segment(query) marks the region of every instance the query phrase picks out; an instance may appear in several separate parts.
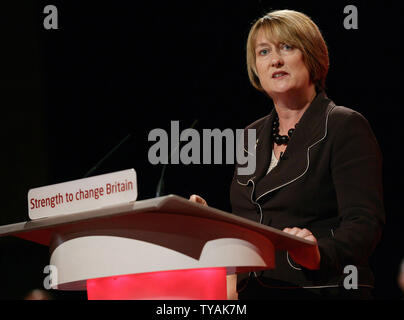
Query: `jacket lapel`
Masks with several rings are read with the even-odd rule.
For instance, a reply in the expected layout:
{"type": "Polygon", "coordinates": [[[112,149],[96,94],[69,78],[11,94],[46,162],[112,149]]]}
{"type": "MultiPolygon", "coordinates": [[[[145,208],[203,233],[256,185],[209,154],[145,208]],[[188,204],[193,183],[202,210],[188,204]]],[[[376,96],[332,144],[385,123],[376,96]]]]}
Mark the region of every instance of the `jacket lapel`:
{"type": "Polygon", "coordinates": [[[254,180],[256,185],[255,196],[256,200],[298,179],[306,173],[310,162],[308,149],[324,138],[326,131],[326,119],[331,105],[329,100],[324,92],[319,92],[300,120],[290,140],[283,156],[274,169],[270,173],[266,174],[272,155],[272,122],[274,114],[274,110],[272,110],[270,117],[268,117],[263,129],[260,133],[256,151],[257,156],[256,173],[254,180]]]}
{"type": "Polygon", "coordinates": [[[272,150],[272,137],[270,133],[272,132],[272,124],[275,113],[275,110],[273,109],[270,114],[265,120],[261,129],[259,133],[257,131],[257,139],[258,141],[256,147],[256,168],[254,176],[254,181],[259,181],[266,173],[270,163],[272,150]]]}

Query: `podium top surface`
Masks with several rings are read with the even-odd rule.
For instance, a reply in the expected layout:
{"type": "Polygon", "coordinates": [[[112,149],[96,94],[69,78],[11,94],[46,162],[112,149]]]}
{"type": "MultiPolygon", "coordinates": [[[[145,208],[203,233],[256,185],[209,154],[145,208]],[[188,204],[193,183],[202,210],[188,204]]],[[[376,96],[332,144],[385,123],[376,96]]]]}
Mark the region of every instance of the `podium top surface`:
{"type": "Polygon", "coordinates": [[[178,214],[216,220],[233,224],[259,233],[266,237],[273,243],[276,250],[287,250],[297,246],[302,247],[314,245],[314,242],[306,240],[279,230],[211,207],[192,202],[187,199],[174,195],[168,195],[166,196],[138,201],[125,205],[108,207],[84,212],[40,219],[0,226],[0,236],[15,236],[45,245],[50,245],[51,238],[52,234],[65,227],[74,224],[78,224],[94,220],[114,218],[127,218],[138,213],[157,212],[167,214],[178,214]]]}

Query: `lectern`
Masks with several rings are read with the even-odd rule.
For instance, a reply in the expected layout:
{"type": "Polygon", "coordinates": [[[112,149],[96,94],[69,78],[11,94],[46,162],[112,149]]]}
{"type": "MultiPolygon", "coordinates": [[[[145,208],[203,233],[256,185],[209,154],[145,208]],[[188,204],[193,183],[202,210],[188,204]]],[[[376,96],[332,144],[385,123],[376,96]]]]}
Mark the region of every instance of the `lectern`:
{"type": "Polygon", "coordinates": [[[201,205],[175,195],[168,196],[138,201],[129,204],[98,209],[79,213],[39,219],[0,227],[0,236],[14,236],[48,246],[50,251],[50,264],[55,271],[52,277],[52,288],[64,290],[87,290],[89,299],[227,299],[226,275],[275,268],[274,251],[315,245],[312,242],[211,207],[201,205]]]}

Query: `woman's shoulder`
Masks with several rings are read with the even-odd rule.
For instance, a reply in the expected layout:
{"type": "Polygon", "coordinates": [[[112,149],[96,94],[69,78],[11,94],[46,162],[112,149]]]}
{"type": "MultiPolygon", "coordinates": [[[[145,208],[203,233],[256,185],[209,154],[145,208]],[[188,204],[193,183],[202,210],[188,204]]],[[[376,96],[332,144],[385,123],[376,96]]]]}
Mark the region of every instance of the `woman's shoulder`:
{"type": "Polygon", "coordinates": [[[335,127],[355,125],[366,126],[364,127],[369,127],[369,123],[365,116],[361,113],[351,108],[339,105],[334,104],[332,109],[330,111],[328,119],[329,125],[335,127]]]}
{"type": "Polygon", "coordinates": [[[365,139],[369,139],[373,141],[377,141],[375,135],[371,126],[369,122],[363,114],[353,109],[343,106],[334,105],[334,106],[330,112],[328,122],[328,132],[330,136],[335,136],[339,140],[350,140],[358,138],[365,139]]]}

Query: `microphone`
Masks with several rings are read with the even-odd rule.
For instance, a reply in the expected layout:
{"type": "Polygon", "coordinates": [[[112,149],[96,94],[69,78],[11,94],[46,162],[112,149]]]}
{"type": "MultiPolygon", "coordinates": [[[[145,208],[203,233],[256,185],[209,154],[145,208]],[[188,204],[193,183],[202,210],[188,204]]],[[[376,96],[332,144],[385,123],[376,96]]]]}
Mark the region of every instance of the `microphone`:
{"type": "Polygon", "coordinates": [[[85,174],[83,178],[85,178],[92,174],[99,166],[115,152],[119,147],[131,137],[131,134],[128,134],[127,136],[123,138],[120,142],[107,153],[102,159],[85,174]]]}
{"type": "MultiPolygon", "coordinates": [[[[164,181],[164,177],[167,165],[169,163],[173,153],[180,147],[182,141],[180,141],[180,142],[176,148],[171,152],[168,159],[168,163],[164,164],[162,169],[161,174],[156,190],[156,197],[159,197],[163,195],[164,193],[165,185],[164,181]]],[[[194,128],[198,121],[198,119],[194,120],[194,121],[190,127],[190,128],[194,128]]]]}

